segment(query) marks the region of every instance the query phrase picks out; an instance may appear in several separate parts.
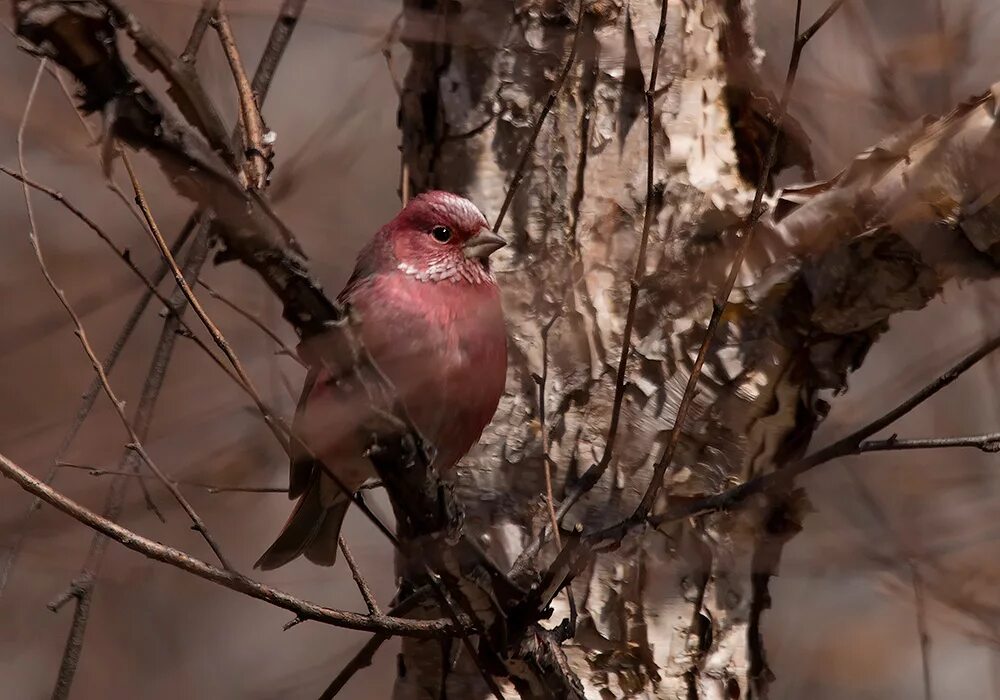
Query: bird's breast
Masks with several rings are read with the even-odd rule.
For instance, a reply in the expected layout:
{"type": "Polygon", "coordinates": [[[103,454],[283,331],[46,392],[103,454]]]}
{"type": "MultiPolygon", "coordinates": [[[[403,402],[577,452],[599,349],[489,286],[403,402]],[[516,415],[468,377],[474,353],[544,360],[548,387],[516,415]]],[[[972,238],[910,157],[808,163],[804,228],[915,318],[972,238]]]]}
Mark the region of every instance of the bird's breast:
{"type": "Polygon", "coordinates": [[[375,361],[392,382],[418,428],[438,449],[438,468],[448,469],[472,446],[491,419],[503,390],[506,374],[506,337],[498,290],[493,284],[470,285],[447,282],[422,282],[400,274],[372,286],[365,298],[353,301],[361,316],[361,334],[375,361]]]}

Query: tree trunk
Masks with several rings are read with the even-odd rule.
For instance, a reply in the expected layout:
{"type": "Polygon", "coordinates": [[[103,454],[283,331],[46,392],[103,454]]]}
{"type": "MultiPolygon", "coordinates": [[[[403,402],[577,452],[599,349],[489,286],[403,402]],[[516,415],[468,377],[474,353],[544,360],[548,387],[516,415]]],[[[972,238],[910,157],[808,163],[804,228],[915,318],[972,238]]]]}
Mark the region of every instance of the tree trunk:
{"type": "MultiPolygon", "coordinates": [[[[646,133],[644,100],[660,13],[658,0],[592,1],[586,7],[575,65],[543,128],[501,234],[510,242],[495,265],[508,321],[510,366],[507,389],[493,423],[456,477],[471,531],[509,565],[546,521],[544,450],[554,462],[554,500],[605,452],[633,269],[645,210],[646,133]],[[538,414],[539,378],[544,378],[544,418],[538,414]]],[[[717,492],[799,458],[828,406],[821,397],[839,391],[894,312],[923,307],[949,275],[994,274],[995,228],[980,225],[989,201],[941,226],[933,192],[941,165],[912,160],[922,138],[943,138],[921,123],[852,165],[839,179],[818,188],[795,191],[757,229],[729,312],[711,350],[664,489],[671,496],[717,492]],[[926,181],[906,191],[910,167],[926,181]],[[953,225],[969,213],[978,225],[953,225]]],[[[601,482],[571,511],[565,525],[605,526],[631,513],[647,487],[738,241],[771,136],[773,105],[759,79],[752,30],[753,0],[670,1],[655,98],[655,216],[635,320],[617,448],[601,482]]],[[[766,494],[735,512],[687,519],[628,539],[616,551],[600,555],[572,584],[580,620],[565,650],[589,697],[742,698],[766,696],[770,676],[759,626],[783,546],[800,528],[806,499],[798,490],[766,494]]],[[[413,192],[436,188],[463,192],[495,217],[534,124],[574,40],[576,2],[405,1],[405,32],[413,57],[401,102],[405,188],[413,192]]],[[[455,643],[448,653],[459,661],[449,670],[437,646],[405,640],[399,667],[397,698],[445,697],[474,698],[490,694],[455,643]]],[[[797,164],[811,178],[808,144],[792,120],[786,120],[775,170],[797,164]]],[[[967,195],[966,182],[938,202],[957,211],[967,195]]],[[[990,158],[998,154],[988,109],[981,115],[990,158]]],[[[960,111],[942,122],[968,127],[973,118],[960,111]]],[[[567,616],[565,598],[559,597],[553,625],[567,616]]],[[[994,190],[987,181],[970,186],[981,196],[994,190]]],[[[557,549],[549,544],[539,558],[549,562],[557,549]]]]}
{"type": "MultiPolygon", "coordinates": [[[[545,376],[545,420],[557,502],[578,474],[600,460],[606,443],[633,266],[645,209],[646,131],[644,100],[660,13],[658,1],[587,3],[575,66],[541,132],[528,171],[501,232],[512,244],[496,265],[510,332],[508,389],[491,427],[458,476],[470,530],[478,532],[509,565],[547,518],[537,378],[545,376]]],[[[750,3],[670,2],[656,95],[656,212],[636,319],[617,452],[601,481],[571,513],[566,525],[601,526],[627,516],[639,502],[672,421],[741,219],[746,215],[769,130],[734,134],[733,122],[747,106],[746,91],[756,73],[743,13],[750,3]]],[[[719,524],[687,523],[628,540],[620,550],[600,557],[573,585],[580,626],[567,652],[590,697],[738,697],[752,677],[767,674],[759,647],[748,633],[766,599],[766,574],[776,565],[782,539],[795,528],[791,520],[773,519],[773,547],[755,547],[759,511],[719,524]]],[[[435,39],[412,42],[413,60],[402,102],[404,154],[414,192],[437,187],[466,193],[495,218],[516,164],[573,40],[577,8],[570,2],[460,2],[441,10],[430,3],[407,2],[407,36],[435,39]]],[[[675,492],[712,490],[732,478],[746,478],[780,451],[793,451],[798,384],[761,379],[739,382],[731,365],[740,360],[721,343],[713,347],[706,379],[671,473],[675,492]]],[[[405,642],[398,698],[437,697],[442,668],[438,648],[405,642]]],[[[448,697],[478,697],[485,693],[476,669],[460,664],[448,679],[448,697]]],[[[560,596],[554,623],[566,616],[566,600],[560,596]]]]}

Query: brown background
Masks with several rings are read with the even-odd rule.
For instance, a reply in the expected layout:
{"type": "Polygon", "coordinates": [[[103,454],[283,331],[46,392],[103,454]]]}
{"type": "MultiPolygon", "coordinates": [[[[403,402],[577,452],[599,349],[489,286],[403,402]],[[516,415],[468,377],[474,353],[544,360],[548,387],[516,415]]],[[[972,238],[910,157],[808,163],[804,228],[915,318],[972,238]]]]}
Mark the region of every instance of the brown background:
{"type": "MultiPolygon", "coordinates": [[[[1000,698],[1000,477],[1000,457],[969,451],[882,454],[830,464],[804,480],[816,509],[803,533],[788,546],[765,629],[777,681],[773,698],[914,698],[922,694],[920,658],[907,558],[915,559],[927,577],[933,682],[937,698],[1000,698]],[[875,510],[859,494],[859,481],[872,494],[875,510]]],[[[311,0],[263,112],[277,136],[274,187],[279,210],[310,254],[314,271],[334,292],[349,273],[356,250],[398,208],[395,97],[378,45],[399,7],[391,0],[311,0]]],[[[281,632],[289,615],[112,546],[101,575],[74,698],[313,698],[366,636],[309,623],[281,632]]],[[[1000,7],[992,0],[851,0],[807,49],[791,110],[811,135],[821,176],[831,176],[854,155],[909,119],[945,110],[1000,78],[1000,7]]],[[[0,178],[0,451],[39,475],[47,471],[92,374],[61,309],[47,288],[31,254],[20,186],[0,178]]],[[[177,477],[222,484],[285,485],[286,466],[248,400],[188,341],[180,341],[147,446],[161,467],[177,477]]],[[[824,441],[880,413],[997,329],[997,284],[952,288],[928,310],[900,316],[852,380],[817,440],[824,441]]],[[[91,533],[47,508],[33,518],[29,539],[0,606],[0,698],[47,698],[57,669],[70,613],[51,614],[44,605],[63,589],[81,566],[91,533]]],[[[44,77],[25,138],[30,175],[60,190],[93,217],[148,270],[156,259],[147,235],[102,182],[96,152],[54,79],[44,77]]],[[[53,273],[81,315],[99,354],[105,352],[141,290],[94,236],[60,208],[36,195],[40,237],[53,273]]],[[[1000,358],[986,361],[894,429],[904,436],[958,435],[1000,430],[1000,358]]],[[[274,535],[290,508],[283,495],[209,494],[189,487],[185,491],[238,567],[248,568],[274,535]]],[[[269,400],[287,414],[302,374],[253,327],[201,294],[269,400]]],[[[37,63],[0,34],[0,163],[16,167],[15,133],[37,63]]],[[[364,609],[343,564],[329,571],[299,561],[261,580],[332,606],[364,609]]],[[[169,514],[166,526],[150,516],[133,488],[123,521],[130,528],[208,559],[207,549],[156,485],[157,503],[169,514]]],[[[115,464],[125,437],[107,401],[101,401],[69,455],[76,462],[104,466],[115,464]]],[[[764,71],[774,84],[783,76],[791,29],[791,0],[758,0],[759,42],[768,52],[764,71]]],[[[392,595],[391,551],[367,523],[352,514],[344,532],[382,602],[392,595]]],[[[293,340],[265,289],[244,269],[229,265],[209,270],[206,278],[293,340]]],[[[116,389],[134,404],[161,321],[151,312],[111,378],[116,389]]],[[[264,43],[277,1],[228,2],[245,59],[252,64],[264,43]]],[[[129,5],[174,46],[181,46],[197,6],[195,2],[136,0],[129,5]]],[[[176,231],[192,207],[174,196],[155,168],[143,162],[142,178],[162,230],[176,231]]],[[[344,697],[386,698],[392,685],[394,646],[386,645],[373,668],[355,678],[344,697]]],[[[224,60],[209,35],[201,60],[203,75],[230,121],[236,106],[224,60]]],[[[29,498],[10,483],[0,483],[0,549],[11,544],[29,498]]],[[[89,507],[100,510],[107,479],[63,469],[56,485],[89,507]]],[[[811,1],[805,15],[814,18],[824,3],[811,1]]]]}

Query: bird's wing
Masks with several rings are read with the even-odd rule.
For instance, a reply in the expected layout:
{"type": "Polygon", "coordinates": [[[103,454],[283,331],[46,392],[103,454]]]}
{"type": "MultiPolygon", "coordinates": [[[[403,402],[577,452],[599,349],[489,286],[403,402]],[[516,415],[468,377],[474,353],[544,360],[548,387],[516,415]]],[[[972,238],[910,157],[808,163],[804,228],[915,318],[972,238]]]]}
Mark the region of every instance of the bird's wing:
{"type": "MultiPolygon", "coordinates": [[[[299,440],[293,440],[290,461],[289,488],[289,498],[293,499],[303,495],[313,478],[322,472],[322,464],[307,450],[303,449],[299,440]]],[[[310,406],[310,399],[318,386],[320,392],[326,394],[326,385],[332,381],[329,371],[317,366],[311,366],[307,373],[293,419],[292,431],[300,440],[305,439],[308,433],[306,422],[306,413],[310,406]]],[[[373,282],[377,271],[374,265],[365,262],[374,258],[373,254],[363,251],[351,276],[337,298],[340,304],[350,304],[354,296],[373,282]]]]}
{"type": "Polygon", "coordinates": [[[321,370],[317,367],[311,367],[307,373],[296,409],[292,424],[292,434],[298,438],[291,441],[291,448],[289,482],[289,498],[293,499],[302,495],[310,483],[312,475],[321,468],[317,462],[308,451],[304,449],[300,440],[304,439],[303,430],[303,423],[309,397],[320,375],[321,370]]]}

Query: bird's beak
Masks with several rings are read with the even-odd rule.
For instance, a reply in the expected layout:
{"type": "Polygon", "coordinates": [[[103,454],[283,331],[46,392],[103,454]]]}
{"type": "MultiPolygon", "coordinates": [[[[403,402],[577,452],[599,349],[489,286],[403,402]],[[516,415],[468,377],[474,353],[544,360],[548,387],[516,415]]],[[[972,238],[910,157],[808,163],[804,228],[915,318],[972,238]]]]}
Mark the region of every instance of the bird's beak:
{"type": "Polygon", "coordinates": [[[465,257],[471,259],[480,259],[485,260],[493,253],[506,245],[506,242],[500,237],[487,228],[484,228],[467,240],[462,246],[465,257]]]}

